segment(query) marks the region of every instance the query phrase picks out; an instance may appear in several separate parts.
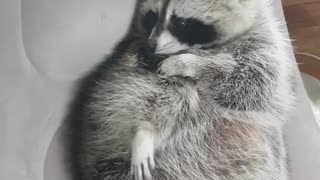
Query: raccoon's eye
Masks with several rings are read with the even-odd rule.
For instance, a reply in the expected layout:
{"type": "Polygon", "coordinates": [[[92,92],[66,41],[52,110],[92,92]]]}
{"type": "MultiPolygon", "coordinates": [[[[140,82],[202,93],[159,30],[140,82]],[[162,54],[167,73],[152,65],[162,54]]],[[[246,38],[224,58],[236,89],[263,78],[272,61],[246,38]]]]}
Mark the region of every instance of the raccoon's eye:
{"type": "Polygon", "coordinates": [[[171,16],[171,21],[168,28],[172,35],[173,35],[178,38],[179,41],[187,44],[193,46],[191,45],[200,44],[206,44],[212,42],[216,37],[216,33],[213,27],[214,26],[208,25],[199,20],[191,18],[187,18],[187,19],[176,16],[178,15],[173,14],[172,18],[171,16]]]}
{"type": "Polygon", "coordinates": [[[187,25],[187,21],[183,19],[177,19],[179,18],[175,19],[176,23],[177,26],[181,26],[183,28],[187,25]]]}
{"type": "Polygon", "coordinates": [[[178,18],[178,17],[174,15],[171,20],[173,26],[176,28],[181,30],[187,26],[187,20],[182,18],[178,18]]]}
{"type": "Polygon", "coordinates": [[[151,34],[152,30],[155,26],[157,22],[159,17],[158,13],[152,11],[148,11],[144,17],[143,20],[143,28],[145,29],[148,36],[151,34]]]}

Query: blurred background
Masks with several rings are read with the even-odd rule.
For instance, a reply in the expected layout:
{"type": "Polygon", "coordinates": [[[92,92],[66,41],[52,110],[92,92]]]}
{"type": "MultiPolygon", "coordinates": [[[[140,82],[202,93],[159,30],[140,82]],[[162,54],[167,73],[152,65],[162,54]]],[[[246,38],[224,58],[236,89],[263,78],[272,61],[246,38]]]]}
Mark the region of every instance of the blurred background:
{"type": "Polygon", "coordinates": [[[290,36],[293,40],[293,44],[295,49],[296,58],[301,72],[305,87],[310,98],[312,107],[318,121],[320,127],[320,0],[282,0],[285,15],[290,36]]]}

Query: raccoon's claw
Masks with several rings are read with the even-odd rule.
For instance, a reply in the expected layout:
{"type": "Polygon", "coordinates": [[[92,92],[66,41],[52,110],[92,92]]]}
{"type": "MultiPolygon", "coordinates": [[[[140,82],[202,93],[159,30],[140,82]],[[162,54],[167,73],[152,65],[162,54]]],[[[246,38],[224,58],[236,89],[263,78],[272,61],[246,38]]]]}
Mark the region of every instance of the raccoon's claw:
{"type": "Polygon", "coordinates": [[[163,71],[161,71],[163,70],[159,68],[157,71],[158,74],[162,76],[165,76],[165,72],[163,71]]]}
{"type": "Polygon", "coordinates": [[[138,132],[137,136],[134,139],[132,146],[131,170],[131,174],[134,180],[151,180],[152,178],[152,173],[151,173],[154,169],[155,168],[154,155],[154,151],[153,138],[152,134],[145,132],[138,132]]]}
{"type": "Polygon", "coordinates": [[[152,180],[152,172],[154,169],[153,165],[150,165],[153,163],[149,160],[151,159],[149,157],[148,160],[140,164],[136,165],[132,165],[131,170],[132,179],[137,180],[152,180]]]}

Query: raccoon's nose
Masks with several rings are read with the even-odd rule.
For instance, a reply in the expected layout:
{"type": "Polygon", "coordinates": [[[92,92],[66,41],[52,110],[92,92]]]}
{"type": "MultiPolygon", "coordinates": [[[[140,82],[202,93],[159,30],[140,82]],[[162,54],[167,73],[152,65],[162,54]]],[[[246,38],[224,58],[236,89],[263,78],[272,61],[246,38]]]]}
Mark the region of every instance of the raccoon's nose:
{"type": "Polygon", "coordinates": [[[155,39],[149,39],[148,44],[152,52],[154,53],[156,49],[156,46],[157,44],[155,39]]]}

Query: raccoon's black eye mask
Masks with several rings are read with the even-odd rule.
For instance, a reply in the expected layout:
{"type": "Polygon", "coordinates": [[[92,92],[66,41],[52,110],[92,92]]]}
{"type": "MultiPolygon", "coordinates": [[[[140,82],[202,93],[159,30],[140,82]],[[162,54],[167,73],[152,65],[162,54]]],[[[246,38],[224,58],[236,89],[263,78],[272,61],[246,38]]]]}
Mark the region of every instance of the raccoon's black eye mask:
{"type": "Polygon", "coordinates": [[[143,20],[143,27],[145,28],[147,35],[150,35],[152,31],[152,30],[155,26],[159,18],[159,14],[153,11],[148,11],[144,17],[143,20]]]}
{"type": "Polygon", "coordinates": [[[197,44],[206,44],[211,42],[215,40],[216,38],[216,33],[214,29],[211,25],[208,25],[199,20],[191,18],[183,18],[176,16],[178,15],[173,14],[171,18],[171,21],[169,25],[169,30],[174,36],[178,38],[179,41],[187,44],[191,46],[197,44]]]}

